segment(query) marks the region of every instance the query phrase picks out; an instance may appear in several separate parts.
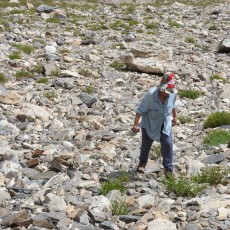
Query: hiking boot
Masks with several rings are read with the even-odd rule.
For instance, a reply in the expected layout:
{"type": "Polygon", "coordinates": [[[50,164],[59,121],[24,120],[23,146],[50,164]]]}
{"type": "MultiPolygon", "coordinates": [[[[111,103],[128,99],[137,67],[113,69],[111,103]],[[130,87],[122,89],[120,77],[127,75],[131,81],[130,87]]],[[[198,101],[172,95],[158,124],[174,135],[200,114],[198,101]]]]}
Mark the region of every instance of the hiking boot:
{"type": "Polygon", "coordinates": [[[170,170],[164,169],[164,174],[167,179],[172,178],[174,178],[174,175],[172,170],[170,170]]]}
{"type": "Polygon", "coordinates": [[[145,167],[147,163],[143,162],[139,162],[138,166],[137,167],[137,172],[139,172],[144,173],[145,169],[145,167]]]}

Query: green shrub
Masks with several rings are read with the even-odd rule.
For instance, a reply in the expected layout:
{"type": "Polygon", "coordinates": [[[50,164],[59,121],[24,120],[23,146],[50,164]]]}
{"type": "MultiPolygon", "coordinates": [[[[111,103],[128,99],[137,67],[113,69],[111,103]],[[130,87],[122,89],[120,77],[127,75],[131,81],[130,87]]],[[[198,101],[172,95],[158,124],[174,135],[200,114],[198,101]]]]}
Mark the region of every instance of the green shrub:
{"type": "Polygon", "coordinates": [[[126,67],[126,65],[121,61],[117,61],[119,60],[112,62],[110,65],[110,67],[117,69],[122,69],[126,67]]]}
{"type": "Polygon", "coordinates": [[[2,73],[0,73],[0,83],[3,83],[7,81],[7,80],[4,74],[2,73]]]}
{"type": "Polygon", "coordinates": [[[158,28],[158,24],[154,22],[149,23],[151,22],[147,22],[144,24],[147,29],[149,29],[153,30],[158,28]]]}
{"type": "Polygon", "coordinates": [[[222,81],[224,84],[227,83],[227,80],[219,75],[217,74],[215,74],[211,76],[210,79],[211,80],[215,79],[218,80],[222,80],[222,81]]]}
{"type": "Polygon", "coordinates": [[[212,146],[217,146],[221,144],[228,144],[228,143],[230,139],[230,132],[225,130],[214,130],[209,133],[208,134],[204,139],[204,144],[212,146]]]}
{"type": "Polygon", "coordinates": [[[26,70],[20,70],[16,72],[15,76],[18,80],[19,79],[26,77],[28,78],[33,76],[32,73],[26,70]]]}
{"type": "Polygon", "coordinates": [[[178,95],[183,98],[196,99],[202,95],[202,92],[196,90],[188,89],[186,90],[182,90],[178,92],[178,95]]]}
{"type": "Polygon", "coordinates": [[[40,83],[47,84],[49,80],[47,79],[49,78],[41,77],[43,78],[38,78],[40,79],[36,80],[36,83],[40,83]]]}
{"type": "Polygon", "coordinates": [[[226,185],[228,182],[228,173],[230,172],[229,169],[224,169],[219,166],[214,166],[210,167],[207,167],[205,170],[198,174],[191,177],[191,180],[195,182],[200,184],[203,183],[207,183],[211,185],[211,186],[213,185],[215,186],[219,184],[226,185]]]}
{"type": "Polygon", "coordinates": [[[53,91],[45,91],[43,94],[43,96],[50,100],[51,100],[57,97],[57,94],[53,91]]]}
{"type": "Polygon", "coordinates": [[[113,215],[127,215],[129,212],[129,207],[124,201],[120,200],[115,200],[117,201],[113,201],[112,204],[112,211],[113,215]]]}
{"type": "Polygon", "coordinates": [[[221,111],[223,112],[215,112],[208,116],[208,117],[204,123],[204,129],[209,128],[213,128],[218,127],[224,125],[230,125],[230,113],[225,111],[221,111]]]}
{"type": "Polygon", "coordinates": [[[206,185],[200,185],[191,181],[189,178],[180,177],[177,179],[171,176],[169,176],[162,180],[163,184],[169,192],[173,192],[174,193],[178,196],[187,197],[194,197],[202,193],[202,192],[206,187],[206,185]]]}
{"type": "Polygon", "coordinates": [[[99,192],[100,194],[105,195],[112,190],[118,190],[122,193],[125,193],[127,190],[124,185],[124,183],[128,182],[129,181],[129,177],[128,176],[125,172],[123,175],[123,176],[118,177],[113,179],[109,179],[109,180],[104,182],[101,184],[101,188],[99,192]]]}
{"type": "Polygon", "coordinates": [[[17,52],[14,52],[8,56],[10,60],[11,59],[12,60],[21,59],[20,52],[16,51],[17,52]]]}
{"type": "Polygon", "coordinates": [[[188,116],[184,115],[180,115],[179,117],[178,115],[178,120],[179,120],[181,124],[189,123],[192,122],[192,118],[188,116]]]}

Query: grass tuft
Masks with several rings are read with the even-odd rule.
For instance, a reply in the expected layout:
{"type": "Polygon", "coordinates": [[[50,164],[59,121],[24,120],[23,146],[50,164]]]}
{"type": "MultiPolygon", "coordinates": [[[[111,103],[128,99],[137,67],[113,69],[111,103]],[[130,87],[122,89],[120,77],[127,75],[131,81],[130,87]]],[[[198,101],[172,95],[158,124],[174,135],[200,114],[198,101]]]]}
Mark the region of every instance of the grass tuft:
{"type": "Polygon", "coordinates": [[[182,90],[178,92],[178,95],[183,98],[196,99],[202,95],[202,92],[195,90],[189,89],[185,89],[187,90],[182,90]]]}
{"type": "Polygon", "coordinates": [[[205,120],[204,125],[204,129],[208,128],[212,128],[219,127],[223,125],[230,125],[230,113],[225,111],[217,111],[219,112],[215,112],[208,116],[209,117],[205,120]]]}
{"type": "Polygon", "coordinates": [[[230,139],[230,132],[226,130],[214,130],[209,133],[208,134],[204,139],[204,144],[212,146],[219,146],[221,144],[228,144],[228,143],[230,139]]]}
{"type": "Polygon", "coordinates": [[[129,178],[127,174],[125,172],[123,175],[114,179],[109,179],[109,180],[104,182],[101,184],[101,188],[99,192],[101,195],[105,195],[112,190],[118,190],[122,193],[124,193],[128,190],[126,189],[124,184],[128,182],[129,182],[129,178]]]}

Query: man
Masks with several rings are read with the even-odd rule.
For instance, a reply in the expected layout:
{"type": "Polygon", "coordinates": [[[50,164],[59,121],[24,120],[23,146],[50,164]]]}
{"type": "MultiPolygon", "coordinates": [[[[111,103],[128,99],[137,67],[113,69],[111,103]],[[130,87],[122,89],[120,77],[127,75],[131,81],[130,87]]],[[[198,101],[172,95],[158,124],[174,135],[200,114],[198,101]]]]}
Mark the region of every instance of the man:
{"type": "Polygon", "coordinates": [[[160,141],[163,159],[164,172],[166,176],[172,174],[173,168],[173,155],[172,132],[172,124],[177,124],[177,119],[176,115],[175,104],[177,93],[175,87],[175,77],[173,73],[169,72],[164,74],[158,87],[151,88],[146,94],[140,103],[136,111],[136,115],[134,119],[134,124],[131,130],[136,133],[140,131],[139,125],[139,121],[140,117],[142,118],[140,126],[142,131],[142,139],[141,150],[139,159],[139,163],[137,167],[137,171],[143,173],[148,160],[149,151],[150,151],[153,141],[160,141]]]}

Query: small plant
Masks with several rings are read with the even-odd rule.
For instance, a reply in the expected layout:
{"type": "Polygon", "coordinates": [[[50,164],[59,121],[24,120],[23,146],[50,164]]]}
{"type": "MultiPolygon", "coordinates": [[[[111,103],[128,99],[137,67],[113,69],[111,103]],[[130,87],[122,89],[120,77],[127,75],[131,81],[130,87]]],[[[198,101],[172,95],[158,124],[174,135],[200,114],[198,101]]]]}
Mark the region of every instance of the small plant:
{"type": "Polygon", "coordinates": [[[215,74],[210,77],[211,80],[216,79],[217,80],[221,80],[224,84],[227,83],[227,80],[219,75],[217,74],[215,74]]]}
{"type": "Polygon", "coordinates": [[[94,91],[93,86],[87,86],[85,90],[87,92],[85,93],[92,94],[94,91]]]}
{"type": "Polygon", "coordinates": [[[44,66],[40,64],[37,65],[33,67],[33,72],[40,73],[38,74],[43,74],[44,72],[44,66]]]}
{"type": "Polygon", "coordinates": [[[58,76],[56,77],[60,76],[60,72],[61,73],[59,69],[54,69],[56,70],[52,70],[51,73],[52,76],[58,76]]]}
{"type": "Polygon", "coordinates": [[[130,29],[129,25],[128,25],[122,21],[120,20],[118,20],[114,22],[109,25],[110,28],[116,30],[123,30],[121,29],[129,30],[130,29]]]}
{"type": "Polygon", "coordinates": [[[15,76],[17,79],[26,78],[26,77],[29,78],[33,76],[32,73],[26,70],[20,70],[16,72],[15,76]]]}
{"type": "Polygon", "coordinates": [[[208,116],[208,117],[204,123],[204,129],[209,128],[213,128],[218,127],[224,125],[230,125],[230,113],[225,111],[221,111],[223,112],[215,112],[208,116]]]}
{"type": "Polygon", "coordinates": [[[171,192],[175,193],[177,196],[188,197],[195,197],[200,194],[202,193],[202,192],[206,187],[206,185],[200,185],[189,180],[189,178],[180,177],[176,180],[173,176],[169,176],[162,181],[164,186],[165,186],[168,191],[171,192]]]}
{"type": "Polygon", "coordinates": [[[189,123],[192,122],[192,118],[188,116],[184,115],[180,115],[179,117],[178,115],[178,120],[179,120],[181,124],[189,123]]]}
{"type": "Polygon", "coordinates": [[[196,99],[202,95],[202,93],[200,91],[189,89],[185,90],[182,90],[178,92],[178,95],[183,98],[196,99]]]}
{"type": "Polygon", "coordinates": [[[208,29],[211,30],[218,30],[217,26],[215,25],[211,25],[211,27],[210,25],[208,29]]]}
{"type": "Polygon", "coordinates": [[[43,93],[43,96],[50,100],[52,100],[57,97],[57,94],[53,91],[47,91],[43,93]]]}
{"type": "Polygon", "coordinates": [[[185,40],[185,42],[193,44],[197,44],[195,43],[197,42],[195,38],[191,37],[187,37],[185,40]]]}
{"type": "Polygon", "coordinates": [[[52,17],[45,20],[47,21],[45,22],[50,23],[60,23],[60,20],[56,17],[52,17]]]}
{"type": "Polygon", "coordinates": [[[153,30],[158,28],[158,24],[154,22],[149,23],[151,22],[145,22],[144,24],[147,29],[149,29],[153,30]]]}
{"type": "Polygon", "coordinates": [[[88,77],[92,76],[91,75],[91,74],[90,70],[83,68],[81,69],[80,69],[78,73],[83,76],[88,77]]]}
{"type": "Polygon", "coordinates": [[[228,177],[229,169],[224,169],[219,166],[213,166],[211,167],[207,167],[205,170],[198,174],[191,177],[191,180],[195,182],[200,184],[203,183],[207,183],[211,185],[212,187],[213,185],[215,186],[219,184],[226,185],[228,182],[228,177]]]}
{"type": "Polygon", "coordinates": [[[109,180],[102,183],[101,188],[99,193],[103,195],[105,195],[112,190],[118,190],[122,193],[125,193],[127,191],[124,185],[124,183],[128,182],[129,180],[129,178],[127,174],[125,172],[123,175],[114,179],[109,179],[109,180]]]}
{"type": "Polygon", "coordinates": [[[27,54],[29,54],[33,52],[34,48],[33,46],[28,45],[16,44],[12,44],[13,47],[15,47],[19,50],[27,54]]]}
{"type": "Polygon", "coordinates": [[[7,80],[4,74],[2,73],[0,73],[0,83],[3,83],[7,81],[7,80]]]}
{"type": "Polygon", "coordinates": [[[110,66],[111,67],[117,69],[124,69],[126,66],[123,62],[119,61],[115,61],[111,63],[110,66]]]}
{"type": "Polygon", "coordinates": [[[113,48],[119,47],[121,49],[126,49],[125,45],[122,43],[117,43],[113,45],[113,48]]]}
{"type": "Polygon", "coordinates": [[[172,19],[168,21],[169,26],[172,27],[180,28],[181,26],[179,23],[174,20],[172,20],[172,19]]]}
{"type": "Polygon", "coordinates": [[[112,204],[112,211],[113,215],[127,215],[129,212],[129,206],[124,201],[120,200],[115,200],[117,201],[113,201],[112,204]]]}
{"type": "Polygon", "coordinates": [[[230,132],[225,130],[214,130],[209,133],[208,134],[204,139],[204,144],[212,146],[217,146],[221,144],[228,144],[228,143],[230,139],[230,132]]]}
{"type": "Polygon", "coordinates": [[[158,145],[154,147],[153,153],[154,159],[157,159],[161,157],[162,155],[162,150],[160,145],[158,145]]]}
{"type": "Polygon", "coordinates": [[[12,60],[21,59],[20,52],[16,51],[17,52],[14,52],[8,56],[10,60],[11,59],[12,60]]]}
{"type": "Polygon", "coordinates": [[[40,79],[36,80],[36,83],[40,83],[47,84],[49,80],[47,79],[49,78],[41,77],[43,78],[38,78],[40,79]]]}

